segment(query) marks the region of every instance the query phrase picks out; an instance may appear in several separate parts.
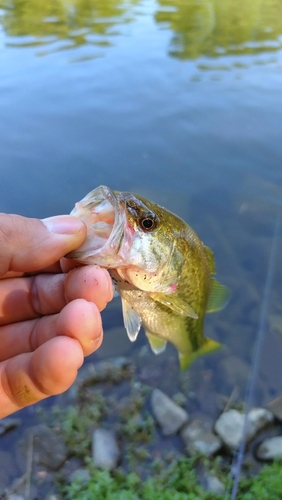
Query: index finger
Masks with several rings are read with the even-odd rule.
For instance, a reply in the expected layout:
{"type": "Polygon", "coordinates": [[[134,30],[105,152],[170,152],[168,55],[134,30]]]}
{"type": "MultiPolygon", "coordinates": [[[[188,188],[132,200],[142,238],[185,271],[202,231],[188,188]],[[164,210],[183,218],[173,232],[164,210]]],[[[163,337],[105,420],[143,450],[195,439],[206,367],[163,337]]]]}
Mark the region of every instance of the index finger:
{"type": "Polygon", "coordinates": [[[0,214],[0,276],[6,275],[7,271],[22,272],[33,272],[49,266],[55,263],[70,251],[81,245],[85,238],[86,234],[86,227],[83,222],[73,216],[66,215],[53,217],[42,221],[17,215],[0,214]]]}

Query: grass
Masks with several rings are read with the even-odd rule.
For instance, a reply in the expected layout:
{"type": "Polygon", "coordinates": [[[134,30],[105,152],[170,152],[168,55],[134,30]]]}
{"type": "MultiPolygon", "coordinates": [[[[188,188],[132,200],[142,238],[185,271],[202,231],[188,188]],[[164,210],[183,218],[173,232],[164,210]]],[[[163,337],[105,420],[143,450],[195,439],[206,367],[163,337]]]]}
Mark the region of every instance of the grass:
{"type": "MultiPolygon", "coordinates": [[[[77,478],[69,483],[64,475],[59,480],[59,487],[63,500],[226,500],[231,498],[232,479],[230,476],[231,456],[220,456],[210,459],[198,456],[193,458],[179,455],[178,451],[160,442],[156,423],[145,405],[149,389],[145,386],[135,384],[134,380],[121,385],[119,391],[115,387],[115,394],[104,393],[97,388],[87,387],[80,391],[77,405],[63,408],[54,407],[50,416],[49,425],[64,438],[68,451],[68,455],[85,463],[91,477],[87,481],[77,478]],[[122,462],[120,468],[112,472],[95,469],[91,457],[91,444],[93,430],[99,426],[114,429],[122,446],[122,462]],[[215,476],[221,482],[224,493],[216,495],[203,487],[204,479],[206,475],[215,476]]],[[[257,476],[252,476],[252,469],[246,460],[243,468],[245,477],[240,482],[236,500],[282,500],[282,460],[269,465],[265,465],[257,476]]]]}
{"type": "MultiPolygon", "coordinates": [[[[111,472],[98,470],[90,466],[91,474],[90,481],[86,483],[76,481],[62,487],[62,495],[65,500],[107,500],[217,500],[231,498],[225,494],[218,496],[211,492],[205,491],[199,483],[195,469],[195,459],[187,458],[182,458],[169,467],[143,482],[134,472],[127,474],[120,471],[111,472]]],[[[258,476],[242,480],[238,491],[237,500],[282,500],[282,461],[263,466],[258,476]]],[[[228,478],[226,472],[222,471],[221,475],[217,470],[217,475],[225,485],[228,478]]]]}

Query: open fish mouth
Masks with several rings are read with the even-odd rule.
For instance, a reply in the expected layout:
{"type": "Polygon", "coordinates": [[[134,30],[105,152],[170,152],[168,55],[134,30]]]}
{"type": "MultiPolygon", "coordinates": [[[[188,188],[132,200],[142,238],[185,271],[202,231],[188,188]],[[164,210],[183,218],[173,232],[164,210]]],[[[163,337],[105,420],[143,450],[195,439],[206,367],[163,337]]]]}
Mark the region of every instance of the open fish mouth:
{"type": "Polygon", "coordinates": [[[76,250],[68,254],[66,257],[85,263],[96,264],[107,267],[113,267],[124,264],[123,256],[118,254],[122,244],[126,219],[124,207],[119,202],[114,192],[106,186],[100,186],[89,193],[80,201],[75,204],[75,208],[70,213],[82,220],[87,225],[87,236],[83,244],[76,250]]]}

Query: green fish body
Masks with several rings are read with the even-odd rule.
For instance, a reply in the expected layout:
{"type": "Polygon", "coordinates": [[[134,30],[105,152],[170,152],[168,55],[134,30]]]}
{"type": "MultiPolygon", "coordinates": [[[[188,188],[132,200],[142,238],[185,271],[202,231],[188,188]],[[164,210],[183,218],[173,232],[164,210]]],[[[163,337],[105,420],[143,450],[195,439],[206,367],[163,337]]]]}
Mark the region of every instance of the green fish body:
{"type": "Polygon", "coordinates": [[[205,313],[222,309],[229,297],[228,289],[214,280],[215,268],[212,250],[205,246],[193,230],[181,219],[164,208],[137,195],[110,190],[104,186],[100,186],[75,205],[72,214],[84,220],[88,228],[87,238],[82,246],[67,256],[83,263],[97,264],[109,270],[118,291],[121,296],[124,322],[130,340],[135,341],[142,324],[153,351],[157,354],[163,351],[169,340],[178,350],[181,369],[186,369],[197,356],[216,350],[221,346],[218,342],[204,337],[204,323],[205,313]]]}

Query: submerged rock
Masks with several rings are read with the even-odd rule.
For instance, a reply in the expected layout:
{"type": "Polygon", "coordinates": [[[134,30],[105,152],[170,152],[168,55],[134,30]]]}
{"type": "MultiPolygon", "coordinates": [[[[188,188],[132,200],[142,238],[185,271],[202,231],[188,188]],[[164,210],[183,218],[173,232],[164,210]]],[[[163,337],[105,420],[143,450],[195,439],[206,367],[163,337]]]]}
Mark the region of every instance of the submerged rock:
{"type": "Polygon", "coordinates": [[[77,377],[76,382],[77,386],[85,386],[105,382],[119,383],[124,380],[132,378],[134,371],[134,367],[130,360],[124,357],[119,357],[110,360],[104,361],[100,361],[96,363],[89,363],[85,365],[81,368],[77,377]]]}
{"type": "Polygon", "coordinates": [[[204,475],[201,482],[205,490],[210,492],[217,496],[220,496],[224,494],[225,490],[225,485],[220,481],[218,477],[207,472],[204,475]]]}
{"type": "Polygon", "coordinates": [[[276,398],[267,405],[267,407],[273,414],[278,420],[282,421],[282,396],[280,396],[276,398]]]}
{"type": "Polygon", "coordinates": [[[21,424],[21,420],[17,418],[12,418],[8,417],[1,420],[0,421],[0,435],[2,435],[11,430],[17,427],[21,424]]]}
{"type": "Polygon", "coordinates": [[[115,468],[119,462],[120,456],[120,452],[116,438],[113,432],[101,428],[97,428],[93,433],[92,446],[92,455],[94,466],[103,469],[111,470],[115,468]]]}
{"type": "Polygon", "coordinates": [[[258,459],[267,461],[270,460],[274,460],[275,458],[282,457],[282,436],[275,436],[277,437],[272,437],[264,440],[257,449],[256,451],[256,455],[258,459]]]}
{"type": "Polygon", "coordinates": [[[179,430],[188,420],[188,414],[183,408],[178,405],[164,393],[158,389],[154,389],[152,393],[151,400],[152,411],[154,416],[161,427],[162,431],[165,436],[176,434],[179,430]]]}
{"type": "Polygon", "coordinates": [[[213,433],[212,430],[211,422],[201,419],[196,419],[184,426],[181,432],[181,436],[185,444],[187,453],[192,456],[199,453],[209,457],[219,451],[222,446],[222,442],[220,438],[213,433]]]}
{"type": "Polygon", "coordinates": [[[90,474],[89,470],[85,467],[80,467],[72,472],[69,477],[70,482],[77,481],[81,482],[82,483],[88,483],[90,479],[90,474]]]}
{"type": "Polygon", "coordinates": [[[19,495],[14,493],[6,495],[5,500],[25,500],[24,496],[19,495]]]}
{"type": "MultiPolygon", "coordinates": [[[[215,430],[225,444],[231,449],[238,449],[243,436],[246,414],[240,412],[234,409],[232,409],[222,414],[216,422],[215,425],[215,430]]],[[[251,440],[263,427],[272,422],[274,418],[271,412],[263,408],[254,408],[249,413],[247,418],[246,437],[247,442],[251,440]]]]}
{"type": "Polygon", "coordinates": [[[27,430],[23,438],[19,443],[17,453],[19,462],[23,464],[24,469],[26,465],[27,455],[30,449],[32,449],[32,455],[33,463],[39,465],[43,466],[53,471],[57,471],[67,458],[67,452],[65,444],[62,438],[55,433],[45,424],[40,424],[27,430]]]}

